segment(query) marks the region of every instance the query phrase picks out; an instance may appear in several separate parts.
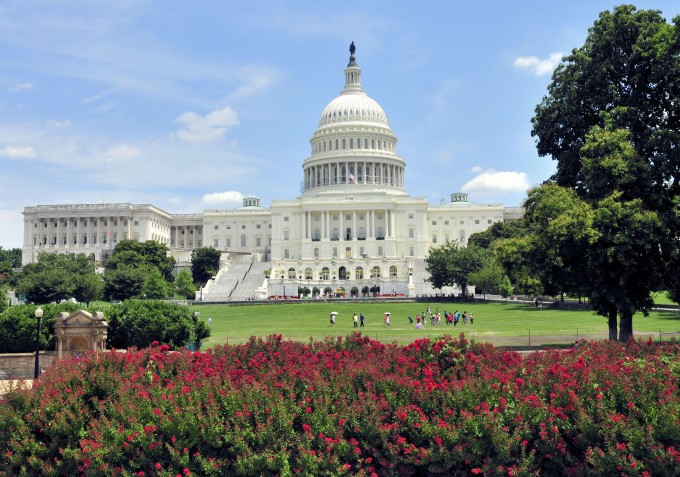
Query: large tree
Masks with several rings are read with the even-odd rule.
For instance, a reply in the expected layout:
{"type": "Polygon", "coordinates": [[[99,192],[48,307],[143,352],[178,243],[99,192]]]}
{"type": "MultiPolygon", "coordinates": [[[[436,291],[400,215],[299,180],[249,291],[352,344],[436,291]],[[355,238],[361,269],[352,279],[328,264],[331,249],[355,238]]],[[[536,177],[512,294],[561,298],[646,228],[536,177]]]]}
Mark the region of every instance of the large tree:
{"type": "Polygon", "coordinates": [[[169,255],[169,248],[165,245],[152,240],[143,242],[139,242],[132,240],[123,240],[118,243],[105,265],[107,270],[115,270],[122,266],[126,266],[135,268],[158,269],[165,280],[169,282],[173,281],[172,273],[174,268],[175,262],[174,258],[169,255]]]}
{"type": "Polygon", "coordinates": [[[593,211],[593,226],[598,235],[597,243],[588,252],[588,291],[598,312],[609,316],[611,333],[612,316],[621,318],[619,340],[632,337],[632,315],[637,310],[645,311],[651,300],[650,292],[660,285],[659,278],[666,275],[666,285],[672,285],[676,270],[662,266],[678,256],[679,233],[676,202],[680,192],[680,83],[677,79],[680,75],[680,16],[671,25],[656,11],[637,10],[632,5],[622,5],[611,11],[603,12],[590,30],[584,45],[565,57],[554,73],[546,95],[536,109],[532,133],[537,139],[538,153],[557,160],[557,172],[552,178],[556,184],[573,190],[593,211]]]}
{"type": "Polygon", "coordinates": [[[17,289],[18,293],[23,294],[29,302],[41,304],[55,302],[71,298],[81,299],[84,295],[81,293],[84,282],[99,279],[95,274],[93,255],[79,254],[61,254],[45,252],[40,252],[37,262],[26,265],[18,279],[19,283],[17,289]]]}
{"type": "Polygon", "coordinates": [[[202,247],[192,251],[191,258],[191,271],[194,281],[198,284],[202,285],[208,281],[211,277],[219,271],[221,252],[213,247],[202,247]]]}
{"type": "Polygon", "coordinates": [[[467,290],[471,274],[482,269],[489,259],[489,251],[473,245],[465,247],[454,241],[448,241],[440,246],[431,248],[426,259],[426,268],[430,276],[429,280],[434,288],[457,285],[461,287],[463,296],[467,296],[467,290]]]}

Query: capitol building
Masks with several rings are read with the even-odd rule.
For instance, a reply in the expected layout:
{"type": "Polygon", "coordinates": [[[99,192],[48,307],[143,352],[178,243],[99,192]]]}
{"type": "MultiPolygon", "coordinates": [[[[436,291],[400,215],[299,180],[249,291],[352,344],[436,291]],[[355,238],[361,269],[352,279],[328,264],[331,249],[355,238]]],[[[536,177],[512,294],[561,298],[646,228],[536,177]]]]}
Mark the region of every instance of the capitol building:
{"type": "Polygon", "coordinates": [[[245,197],[241,208],[203,211],[195,214],[173,214],[148,204],[115,203],[29,206],[24,209],[23,264],[34,262],[41,251],[94,254],[97,260],[103,260],[120,240],[154,241],[167,245],[179,266],[188,266],[192,250],[209,245],[223,252],[220,272],[199,294],[198,299],[217,301],[296,295],[300,286],[349,292],[353,289],[378,288],[382,294],[401,294],[407,296],[435,292],[426,281],[425,260],[429,248],[454,240],[466,245],[469,235],[484,230],[493,223],[517,219],[523,213],[519,207],[507,208],[499,204],[476,204],[469,201],[466,193],[451,193],[450,201],[432,205],[423,197],[411,197],[406,190],[406,160],[397,154],[397,138],[382,107],[361,89],[361,73],[352,43],[349,62],[344,70],[344,89],[321,112],[319,123],[310,140],[310,154],[302,163],[303,188],[300,197],[287,200],[273,200],[269,208],[262,207],[258,197],[245,197]]]}

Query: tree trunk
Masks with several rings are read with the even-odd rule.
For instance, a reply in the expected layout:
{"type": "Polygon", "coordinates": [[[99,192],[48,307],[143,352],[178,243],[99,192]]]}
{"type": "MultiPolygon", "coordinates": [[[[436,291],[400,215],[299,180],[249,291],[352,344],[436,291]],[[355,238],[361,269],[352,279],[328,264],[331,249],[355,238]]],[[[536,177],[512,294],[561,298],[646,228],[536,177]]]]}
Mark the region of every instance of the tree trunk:
{"type": "Polygon", "coordinates": [[[616,308],[610,308],[608,312],[608,319],[609,341],[617,341],[617,312],[616,308]]]}
{"type": "Polygon", "coordinates": [[[633,309],[627,308],[620,311],[620,313],[619,342],[626,342],[633,339],[633,331],[632,327],[633,309]]]}

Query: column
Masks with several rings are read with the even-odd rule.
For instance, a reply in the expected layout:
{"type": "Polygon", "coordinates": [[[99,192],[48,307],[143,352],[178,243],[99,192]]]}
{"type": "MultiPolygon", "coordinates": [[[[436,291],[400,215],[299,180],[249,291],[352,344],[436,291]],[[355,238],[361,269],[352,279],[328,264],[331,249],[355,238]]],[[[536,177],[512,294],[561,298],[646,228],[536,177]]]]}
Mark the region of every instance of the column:
{"type": "Polygon", "coordinates": [[[339,225],[339,239],[342,241],[346,240],[345,239],[344,215],[344,211],[340,210],[339,225]]]}
{"type": "Polygon", "coordinates": [[[357,230],[357,212],[358,211],[354,210],[352,216],[352,238],[353,240],[357,238],[358,237],[357,230]]]}
{"type": "Polygon", "coordinates": [[[395,222],[395,214],[393,210],[391,210],[390,213],[390,238],[392,238],[394,234],[395,222]]]}

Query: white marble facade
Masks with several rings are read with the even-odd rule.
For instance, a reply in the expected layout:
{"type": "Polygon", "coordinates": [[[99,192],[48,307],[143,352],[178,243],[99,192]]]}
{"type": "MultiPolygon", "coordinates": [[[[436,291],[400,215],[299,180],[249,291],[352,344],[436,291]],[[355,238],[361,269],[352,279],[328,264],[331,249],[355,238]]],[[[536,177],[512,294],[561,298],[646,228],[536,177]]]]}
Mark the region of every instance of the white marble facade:
{"type": "Polygon", "coordinates": [[[520,208],[506,208],[499,204],[473,204],[464,193],[451,194],[450,201],[431,206],[424,197],[412,197],[406,193],[406,161],[397,154],[397,140],[380,105],[365,94],[360,83],[361,70],[352,54],[344,71],[345,85],[340,94],[323,109],[318,126],[311,139],[311,155],[303,161],[303,194],[292,200],[274,200],[269,208],[262,208],[258,197],[245,197],[243,207],[223,210],[208,210],[195,214],[171,214],[151,205],[124,204],[62,205],[31,206],[24,209],[25,225],[23,263],[34,262],[40,250],[94,254],[99,257],[122,239],[153,240],[166,244],[179,262],[187,262],[192,249],[210,245],[226,252],[254,255],[257,259],[271,262],[270,294],[277,294],[275,283],[293,280],[299,284],[358,286],[380,282],[382,293],[414,293],[410,278],[416,268],[422,268],[429,248],[454,239],[465,245],[471,233],[482,231],[495,222],[516,219],[523,213],[520,208]]]}

